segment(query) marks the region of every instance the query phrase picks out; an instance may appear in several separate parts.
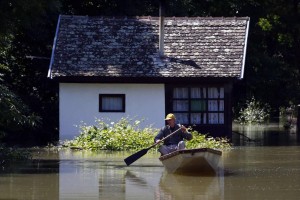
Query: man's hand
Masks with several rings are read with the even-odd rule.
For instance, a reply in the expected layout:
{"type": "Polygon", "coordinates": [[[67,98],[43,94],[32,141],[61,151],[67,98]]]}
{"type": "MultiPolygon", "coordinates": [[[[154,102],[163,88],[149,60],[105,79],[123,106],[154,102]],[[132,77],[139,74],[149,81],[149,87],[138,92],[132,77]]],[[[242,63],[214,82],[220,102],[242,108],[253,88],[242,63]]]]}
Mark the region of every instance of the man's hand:
{"type": "Polygon", "coordinates": [[[160,143],[162,141],[158,139],[158,140],[155,141],[156,144],[160,143]]]}
{"type": "Polygon", "coordinates": [[[185,126],[181,125],[181,130],[184,134],[185,133],[187,132],[187,128],[185,126]]]}

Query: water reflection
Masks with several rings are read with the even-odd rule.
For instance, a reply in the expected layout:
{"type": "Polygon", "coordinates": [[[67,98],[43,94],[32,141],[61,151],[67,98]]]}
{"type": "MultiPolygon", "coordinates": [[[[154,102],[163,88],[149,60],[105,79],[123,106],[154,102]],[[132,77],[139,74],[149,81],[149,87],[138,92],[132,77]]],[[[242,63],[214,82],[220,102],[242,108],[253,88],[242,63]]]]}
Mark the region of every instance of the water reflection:
{"type": "Polygon", "coordinates": [[[224,199],[224,181],[223,177],[219,176],[192,176],[176,175],[172,174],[164,173],[161,178],[159,185],[159,199],[224,199]]]}
{"type": "Polygon", "coordinates": [[[224,184],[224,180],[222,176],[190,176],[178,175],[170,174],[165,171],[161,172],[160,177],[151,177],[144,172],[143,173],[136,171],[127,171],[125,175],[126,184],[126,188],[125,195],[126,199],[138,199],[142,197],[144,199],[156,199],[154,200],[176,199],[223,199],[224,191],[223,193],[224,184]]]}
{"type": "MultiPolygon", "coordinates": [[[[215,197],[222,197],[224,185],[223,168],[220,168],[218,175],[210,176],[202,176],[190,174],[189,176],[167,174],[158,159],[158,154],[150,155],[136,162],[133,166],[126,167],[123,162],[123,167],[119,165],[120,157],[110,157],[97,155],[88,157],[83,155],[84,161],[79,160],[75,162],[67,161],[60,162],[60,199],[84,199],[82,198],[94,199],[154,199],[158,200],[163,199],[181,199],[185,196],[189,199],[197,199],[204,196],[207,199],[215,199],[215,197]],[[111,164],[114,159],[115,165],[111,164]],[[93,161],[99,159],[98,163],[93,161]],[[81,190],[81,194],[77,192],[81,190]]],[[[74,159],[79,157],[77,153],[61,152],[61,157],[66,158],[66,153],[74,159]]]]}
{"type": "Polygon", "coordinates": [[[25,162],[11,165],[7,165],[3,166],[0,170],[0,199],[59,199],[59,172],[59,156],[57,153],[53,154],[48,152],[43,152],[44,159],[41,162],[38,158],[32,162],[25,162]]]}
{"type": "Polygon", "coordinates": [[[59,184],[60,188],[59,199],[123,199],[122,197],[124,193],[125,182],[124,177],[124,171],[122,168],[124,165],[119,158],[123,155],[118,155],[117,153],[105,152],[100,153],[87,151],[72,151],[68,150],[59,152],[60,159],[59,172],[59,184]]]}
{"type": "Polygon", "coordinates": [[[233,124],[233,132],[232,137],[234,145],[239,146],[249,146],[247,145],[256,146],[292,146],[300,144],[300,134],[298,130],[294,127],[290,129],[285,129],[281,124],[273,123],[268,124],[260,125],[243,125],[233,124]]]}

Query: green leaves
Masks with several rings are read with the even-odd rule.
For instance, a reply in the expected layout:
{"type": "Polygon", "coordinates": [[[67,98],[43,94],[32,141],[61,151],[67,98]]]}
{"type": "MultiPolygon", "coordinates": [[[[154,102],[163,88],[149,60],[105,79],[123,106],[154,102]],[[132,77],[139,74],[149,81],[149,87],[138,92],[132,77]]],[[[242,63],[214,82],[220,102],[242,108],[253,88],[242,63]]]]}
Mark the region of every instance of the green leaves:
{"type": "Polygon", "coordinates": [[[272,27],[272,26],[269,20],[265,18],[260,18],[258,22],[258,24],[262,29],[264,31],[271,31],[272,27]]]}
{"type": "Polygon", "coordinates": [[[279,16],[275,14],[276,15],[267,15],[267,17],[266,18],[262,17],[258,19],[258,23],[257,23],[261,28],[264,31],[270,31],[275,27],[281,24],[280,20],[280,16],[279,16]]]}
{"type": "Polygon", "coordinates": [[[207,137],[207,135],[201,134],[198,132],[194,130],[191,130],[191,134],[193,135],[193,139],[191,141],[187,141],[186,144],[186,145],[188,149],[197,148],[209,148],[225,150],[225,149],[229,149],[231,148],[231,144],[230,144],[228,139],[226,138],[219,138],[207,137]]]}
{"type": "Polygon", "coordinates": [[[74,147],[83,149],[98,150],[112,150],[116,151],[129,150],[138,150],[145,147],[152,145],[153,141],[153,134],[159,131],[154,129],[150,126],[143,129],[138,128],[141,122],[142,121],[125,118],[121,118],[118,122],[110,122],[110,120],[105,120],[109,122],[108,123],[103,120],[97,119],[95,126],[80,125],[81,132],[80,135],[74,139],[69,141],[66,141],[63,146],[68,147],[74,147]]]}
{"type": "Polygon", "coordinates": [[[29,108],[24,104],[20,98],[19,98],[5,86],[1,84],[0,85],[0,111],[1,109],[0,116],[0,126],[1,130],[14,131],[23,128],[27,126],[32,128],[37,127],[40,125],[41,119],[39,116],[34,113],[31,113],[29,108]]]}
{"type": "Polygon", "coordinates": [[[6,136],[6,141],[17,138],[21,140],[15,142],[22,143],[28,141],[33,142],[44,142],[47,134],[49,136],[48,141],[54,137],[57,125],[57,116],[55,115],[57,111],[56,94],[56,84],[50,83],[47,79],[47,72],[49,64],[49,60],[43,59],[29,59],[25,56],[50,57],[60,4],[58,0],[41,1],[35,0],[30,1],[2,0],[0,3],[0,102],[0,135],[6,136]]]}

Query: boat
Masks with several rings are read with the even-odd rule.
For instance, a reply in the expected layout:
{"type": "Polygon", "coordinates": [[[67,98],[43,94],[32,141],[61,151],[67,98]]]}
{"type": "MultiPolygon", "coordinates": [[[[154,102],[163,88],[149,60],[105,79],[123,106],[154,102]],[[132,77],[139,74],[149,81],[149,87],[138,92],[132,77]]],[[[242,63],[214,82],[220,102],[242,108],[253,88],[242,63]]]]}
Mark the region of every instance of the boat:
{"type": "Polygon", "coordinates": [[[189,173],[192,174],[196,173],[205,174],[216,174],[218,170],[220,158],[223,152],[218,150],[209,148],[197,148],[195,149],[190,149],[178,150],[162,156],[158,158],[162,163],[168,173],[172,173],[185,174],[189,173]]]}

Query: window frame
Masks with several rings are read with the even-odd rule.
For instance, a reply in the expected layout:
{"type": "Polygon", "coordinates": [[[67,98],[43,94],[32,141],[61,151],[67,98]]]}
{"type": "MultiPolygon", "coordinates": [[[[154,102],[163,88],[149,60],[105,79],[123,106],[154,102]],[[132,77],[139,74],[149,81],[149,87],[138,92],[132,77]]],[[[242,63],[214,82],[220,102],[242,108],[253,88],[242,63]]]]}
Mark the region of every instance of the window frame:
{"type": "Polygon", "coordinates": [[[125,94],[99,94],[99,112],[125,112],[125,106],[126,108],[125,101],[126,103],[125,98],[126,97],[125,94]],[[102,106],[103,104],[103,98],[105,98],[106,97],[115,97],[113,98],[117,97],[121,98],[122,106],[121,104],[121,109],[117,110],[104,110],[102,106]]]}
{"type": "Polygon", "coordinates": [[[188,118],[187,117],[188,124],[192,124],[197,126],[210,125],[225,125],[226,121],[225,116],[226,118],[226,111],[227,113],[225,106],[226,103],[225,86],[223,85],[199,84],[201,85],[174,85],[170,87],[170,103],[171,103],[169,112],[170,111],[171,112],[180,114],[181,113],[186,113],[188,118]],[[174,108],[174,102],[182,100],[188,101],[188,110],[186,111],[175,111],[174,108]],[[174,97],[174,89],[176,89],[177,88],[187,88],[188,90],[188,97],[186,98],[178,98],[174,97]],[[197,100],[204,102],[206,110],[203,110],[193,111],[192,106],[192,102],[197,100]],[[201,90],[205,89],[206,93],[205,96],[201,96],[200,98],[193,98],[192,95],[192,88],[200,88],[200,91],[201,90]],[[223,89],[223,96],[213,97],[209,97],[209,96],[208,92],[209,88],[216,88],[219,92],[219,96],[221,88],[223,89]],[[208,106],[209,101],[215,101],[219,104],[217,106],[218,110],[209,110],[209,104],[208,106]],[[195,122],[193,122],[192,115],[194,114],[199,114],[201,115],[200,122],[195,124],[195,122]],[[214,114],[218,115],[218,118],[217,123],[213,122],[211,122],[211,119],[209,115],[214,115],[214,114]],[[223,104],[223,110],[220,110],[220,102],[223,101],[222,106],[223,104]],[[223,117],[220,116],[222,115],[223,117]]]}

